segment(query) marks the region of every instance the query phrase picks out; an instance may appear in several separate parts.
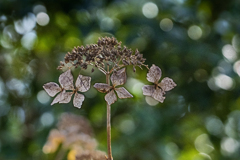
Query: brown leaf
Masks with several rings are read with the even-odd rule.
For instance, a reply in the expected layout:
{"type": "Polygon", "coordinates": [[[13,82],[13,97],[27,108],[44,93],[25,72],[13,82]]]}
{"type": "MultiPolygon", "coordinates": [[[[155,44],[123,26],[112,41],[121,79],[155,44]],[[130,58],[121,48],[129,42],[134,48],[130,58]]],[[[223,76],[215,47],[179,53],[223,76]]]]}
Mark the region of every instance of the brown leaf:
{"type": "Polygon", "coordinates": [[[73,102],[74,107],[76,107],[80,109],[83,101],[84,101],[85,98],[84,95],[80,94],[76,92],[74,97],[73,102]]]}
{"type": "Polygon", "coordinates": [[[148,96],[152,96],[153,92],[154,94],[155,86],[153,85],[144,85],[142,88],[143,91],[143,95],[148,96]]]}
{"type": "Polygon", "coordinates": [[[62,96],[64,97],[58,102],[61,103],[69,103],[71,101],[71,97],[73,94],[73,92],[63,92],[62,96]]]}
{"type": "Polygon", "coordinates": [[[163,102],[165,98],[165,97],[162,96],[166,93],[163,91],[159,88],[158,88],[156,89],[155,89],[152,95],[153,98],[158,101],[162,103],[163,103],[163,102]]]}
{"type": "Polygon", "coordinates": [[[109,105],[113,104],[116,100],[117,102],[117,98],[115,92],[114,94],[114,90],[111,91],[105,95],[105,99],[108,104],[109,105]]]}
{"type": "Polygon", "coordinates": [[[110,85],[103,83],[95,83],[93,87],[97,89],[99,92],[106,93],[112,88],[110,85]]]}
{"type": "Polygon", "coordinates": [[[91,77],[80,75],[79,75],[76,81],[75,85],[78,89],[78,91],[83,92],[85,92],[89,90],[90,88],[91,77]]]}
{"type": "Polygon", "coordinates": [[[67,90],[74,90],[73,81],[73,77],[71,73],[71,70],[70,69],[60,75],[59,78],[59,82],[64,89],[67,90]]]}
{"type": "Polygon", "coordinates": [[[118,97],[122,99],[123,98],[132,98],[133,96],[123,87],[119,87],[121,88],[115,88],[115,90],[117,93],[118,97]]]}
{"type": "Polygon", "coordinates": [[[122,84],[126,83],[126,69],[124,68],[121,69],[115,72],[111,75],[111,81],[113,85],[113,86],[124,85],[122,84]]]}
{"type": "Polygon", "coordinates": [[[46,92],[47,92],[49,96],[54,97],[57,93],[61,91],[61,89],[58,84],[53,82],[51,82],[44,84],[43,87],[46,92]]]}
{"type": "Polygon", "coordinates": [[[153,64],[150,68],[147,74],[147,79],[149,82],[153,82],[153,83],[157,84],[161,77],[162,71],[161,73],[161,69],[157,66],[153,64]]]}
{"type": "Polygon", "coordinates": [[[165,77],[166,78],[162,79],[161,83],[158,84],[158,86],[162,88],[164,91],[168,91],[172,89],[176,86],[176,84],[171,78],[165,77]]]}
{"type": "Polygon", "coordinates": [[[51,104],[52,105],[57,103],[63,99],[64,99],[64,95],[63,97],[64,93],[65,92],[67,91],[64,90],[61,92],[56,96],[51,104]]]}

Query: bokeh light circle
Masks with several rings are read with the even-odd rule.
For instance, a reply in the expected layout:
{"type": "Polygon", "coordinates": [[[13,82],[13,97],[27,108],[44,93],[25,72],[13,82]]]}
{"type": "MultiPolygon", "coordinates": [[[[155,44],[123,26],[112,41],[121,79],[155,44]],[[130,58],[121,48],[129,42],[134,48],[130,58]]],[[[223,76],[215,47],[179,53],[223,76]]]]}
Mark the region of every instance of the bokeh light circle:
{"type": "Polygon", "coordinates": [[[156,17],[157,16],[159,11],[157,5],[156,4],[151,2],[148,2],[144,4],[142,8],[142,12],[145,17],[150,19],[156,17]]]}
{"type": "Polygon", "coordinates": [[[202,29],[198,26],[194,25],[190,27],[189,27],[188,31],[188,35],[191,39],[196,40],[200,39],[202,36],[202,29]]]}
{"type": "Polygon", "coordinates": [[[160,28],[164,31],[167,32],[171,30],[172,30],[173,26],[173,24],[172,20],[168,18],[163,18],[165,19],[161,20],[160,24],[160,28]]]}
{"type": "Polygon", "coordinates": [[[45,12],[41,12],[37,14],[37,23],[41,26],[45,26],[49,23],[50,19],[48,15],[49,14],[43,13],[45,12]]]}

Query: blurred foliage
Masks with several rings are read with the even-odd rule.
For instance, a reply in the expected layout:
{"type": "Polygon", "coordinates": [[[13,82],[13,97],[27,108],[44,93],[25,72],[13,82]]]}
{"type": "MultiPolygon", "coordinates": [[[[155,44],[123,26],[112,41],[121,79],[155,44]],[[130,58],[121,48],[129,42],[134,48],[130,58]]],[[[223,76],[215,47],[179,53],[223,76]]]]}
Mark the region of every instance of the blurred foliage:
{"type": "MultiPolygon", "coordinates": [[[[239,57],[240,47],[240,1],[236,0],[225,1],[221,0],[155,0],[151,1],[143,0],[114,1],[106,0],[78,1],[64,0],[60,1],[46,0],[35,1],[25,0],[0,0],[0,159],[15,160],[46,159],[43,148],[51,129],[54,129],[59,117],[64,111],[87,117],[94,129],[95,136],[99,144],[99,150],[106,151],[106,106],[102,95],[92,88],[85,94],[86,98],[81,109],[73,108],[72,103],[50,106],[52,99],[44,92],[42,87],[44,83],[57,80],[61,72],[56,70],[60,60],[63,60],[65,54],[75,46],[96,43],[98,38],[104,36],[114,36],[125,45],[133,49],[138,48],[147,60],[147,65],[156,64],[163,70],[163,77],[170,77],[179,85],[167,94],[164,104],[157,103],[150,98],[145,98],[142,94],[141,87],[147,83],[146,76],[147,71],[137,68],[137,72],[133,73],[129,67],[126,88],[134,95],[134,99],[120,100],[112,106],[112,146],[114,159],[141,160],[149,159],[154,160],[238,160],[240,156],[240,61],[239,57]]],[[[91,74],[90,71],[83,74],[92,76],[92,83],[106,81],[99,71],[91,74]]],[[[75,76],[80,72],[77,68],[74,72],[75,76]]]]}

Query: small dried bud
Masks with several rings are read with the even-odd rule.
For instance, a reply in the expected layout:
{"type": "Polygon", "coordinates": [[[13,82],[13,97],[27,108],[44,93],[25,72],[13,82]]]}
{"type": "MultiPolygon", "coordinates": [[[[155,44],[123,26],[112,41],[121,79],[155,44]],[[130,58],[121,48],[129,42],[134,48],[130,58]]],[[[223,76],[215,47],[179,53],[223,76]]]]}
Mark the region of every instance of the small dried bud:
{"type": "Polygon", "coordinates": [[[133,72],[136,72],[136,69],[134,65],[133,68],[133,72]]]}

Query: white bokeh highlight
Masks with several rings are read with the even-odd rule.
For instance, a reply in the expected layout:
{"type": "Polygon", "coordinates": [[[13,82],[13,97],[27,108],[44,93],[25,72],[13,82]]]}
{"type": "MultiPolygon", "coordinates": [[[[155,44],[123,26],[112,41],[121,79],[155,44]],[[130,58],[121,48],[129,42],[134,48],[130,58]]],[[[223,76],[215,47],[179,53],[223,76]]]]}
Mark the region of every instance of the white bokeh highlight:
{"type": "Polygon", "coordinates": [[[224,45],[222,49],[222,53],[225,58],[231,62],[235,61],[237,58],[237,54],[233,46],[229,44],[225,44],[227,45],[224,45]]]}
{"type": "Polygon", "coordinates": [[[43,12],[39,12],[36,17],[37,19],[37,23],[41,26],[45,26],[49,23],[50,19],[48,15],[49,14],[47,14],[43,12]]]}
{"type": "Polygon", "coordinates": [[[142,12],[145,17],[150,19],[155,18],[158,14],[159,11],[157,5],[156,4],[151,2],[148,2],[144,4],[142,8],[142,12]]]}

